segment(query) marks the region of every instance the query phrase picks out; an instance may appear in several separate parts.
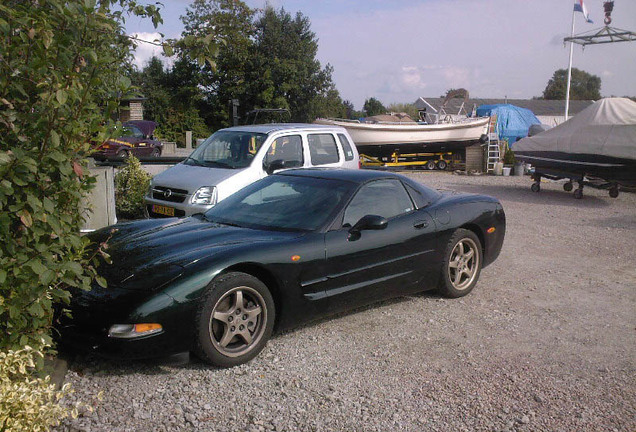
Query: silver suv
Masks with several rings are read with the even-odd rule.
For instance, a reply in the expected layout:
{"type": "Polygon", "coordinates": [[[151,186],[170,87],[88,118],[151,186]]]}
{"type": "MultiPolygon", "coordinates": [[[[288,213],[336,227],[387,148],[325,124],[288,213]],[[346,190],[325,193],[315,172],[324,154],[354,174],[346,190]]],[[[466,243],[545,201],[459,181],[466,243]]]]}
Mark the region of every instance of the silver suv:
{"type": "Polygon", "coordinates": [[[148,217],[180,217],[205,212],[218,202],[246,186],[272,173],[289,168],[329,167],[359,169],[359,157],[357,149],[347,131],[343,127],[311,124],[269,124],[233,127],[217,131],[196,148],[187,159],[154,177],[145,200],[148,217]]]}

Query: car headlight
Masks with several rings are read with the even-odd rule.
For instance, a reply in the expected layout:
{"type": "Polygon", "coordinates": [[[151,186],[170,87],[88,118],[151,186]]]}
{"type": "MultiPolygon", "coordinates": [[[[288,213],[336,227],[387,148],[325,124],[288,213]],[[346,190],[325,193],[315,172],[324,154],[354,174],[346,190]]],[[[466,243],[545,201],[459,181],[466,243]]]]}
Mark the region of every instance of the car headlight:
{"type": "Polygon", "coordinates": [[[205,205],[212,205],[216,204],[217,198],[217,191],[216,187],[212,186],[206,186],[198,189],[193,195],[191,200],[192,204],[205,205]]]}
{"type": "Polygon", "coordinates": [[[143,323],[141,324],[116,324],[111,326],[109,330],[108,336],[112,338],[130,339],[159,333],[163,330],[161,325],[157,323],[143,323]]]}
{"type": "Polygon", "coordinates": [[[147,196],[150,198],[152,198],[153,187],[154,187],[152,180],[151,180],[149,184],[148,190],[147,192],[147,196]]]}

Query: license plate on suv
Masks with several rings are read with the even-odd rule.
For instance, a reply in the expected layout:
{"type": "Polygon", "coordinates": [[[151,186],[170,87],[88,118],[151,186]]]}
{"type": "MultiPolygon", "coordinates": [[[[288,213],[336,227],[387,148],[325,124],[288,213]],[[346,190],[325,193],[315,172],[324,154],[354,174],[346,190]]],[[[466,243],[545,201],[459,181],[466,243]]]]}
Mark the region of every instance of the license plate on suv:
{"type": "Polygon", "coordinates": [[[174,208],[160,205],[153,205],[152,210],[154,213],[161,214],[167,216],[174,216],[175,214],[175,210],[174,208]]]}

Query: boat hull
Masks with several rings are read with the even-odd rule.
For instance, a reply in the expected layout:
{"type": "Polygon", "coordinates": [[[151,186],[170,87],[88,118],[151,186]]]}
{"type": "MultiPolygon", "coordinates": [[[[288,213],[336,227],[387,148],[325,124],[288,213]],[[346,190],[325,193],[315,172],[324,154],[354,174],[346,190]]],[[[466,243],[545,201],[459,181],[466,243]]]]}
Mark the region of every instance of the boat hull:
{"type": "Polygon", "coordinates": [[[425,125],[409,123],[398,124],[368,123],[358,123],[325,119],[319,119],[314,123],[336,125],[346,128],[361,153],[373,155],[391,155],[397,148],[402,153],[410,153],[427,152],[431,153],[453,151],[457,151],[482,140],[482,136],[486,134],[489,120],[488,118],[478,118],[456,123],[429,124],[425,125]]]}
{"type": "Polygon", "coordinates": [[[617,183],[626,186],[636,186],[636,159],[620,158],[590,154],[582,154],[548,151],[526,152],[515,152],[515,157],[534,166],[536,171],[540,173],[543,170],[549,170],[563,173],[563,178],[571,178],[575,176],[586,177],[595,177],[600,178],[609,182],[617,183]]]}

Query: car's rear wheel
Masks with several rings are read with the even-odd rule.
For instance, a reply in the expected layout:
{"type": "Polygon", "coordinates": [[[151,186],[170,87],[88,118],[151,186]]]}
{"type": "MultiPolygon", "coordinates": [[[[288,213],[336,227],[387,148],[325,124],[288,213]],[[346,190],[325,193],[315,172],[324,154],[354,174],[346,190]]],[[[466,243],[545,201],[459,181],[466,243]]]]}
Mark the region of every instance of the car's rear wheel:
{"type": "Polygon", "coordinates": [[[249,361],[261,352],[272,333],[275,316],[275,306],[270,290],[258,279],[245,273],[234,272],[223,275],[213,282],[201,303],[196,319],[197,333],[195,344],[195,352],[202,360],[221,367],[232,367],[249,361]]]}
{"type": "Polygon", "coordinates": [[[449,241],[446,248],[439,289],[440,293],[445,296],[455,298],[467,295],[474,287],[478,280],[482,265],[482,249],[480,240],[472,231],[464,229],[457,229],[449,241]]]}
{"type": "Polygon", "coordinates": [[[116,154],[117,157],[124,159],[129,157],[130,155],[128,151],[126,150],[119,150],[116,154]]]}
{"type": "Polygon", "coordinates": [[[160,157],[161,155],[161,150],[159,148],[155,147],[156,148],[153,148],[151,155],[153,157],[160,157]]]}

